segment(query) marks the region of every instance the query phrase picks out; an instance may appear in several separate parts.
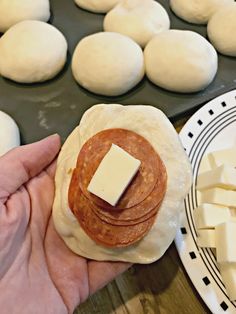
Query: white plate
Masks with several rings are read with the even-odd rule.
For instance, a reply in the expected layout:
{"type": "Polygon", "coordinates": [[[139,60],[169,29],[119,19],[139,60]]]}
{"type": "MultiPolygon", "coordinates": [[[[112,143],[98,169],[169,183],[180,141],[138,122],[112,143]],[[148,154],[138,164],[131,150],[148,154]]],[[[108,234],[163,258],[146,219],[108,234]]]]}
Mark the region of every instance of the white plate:
{"type": "Polygon", "coordinates": [[[191,162],[193,170],[193,185],[190,192],[185,201],[185,213],[181,227],[178,231],[175,242],[178,251],[185,268],[195,287],[213,314],[226,313],[231,314],[236,313],[236,302],[231,302],[228,297],[212,250],[198,247],[196,240],[197,235],[193,219],[193,210],[198,205],[198,201],[195,186],[196,179],[202,157],[208,152],[231,147],[236,144],[236,91],[232,91],[221,96],[209,102],[194,114],[181,131],[180,136],[182,142],[191,162]]]}

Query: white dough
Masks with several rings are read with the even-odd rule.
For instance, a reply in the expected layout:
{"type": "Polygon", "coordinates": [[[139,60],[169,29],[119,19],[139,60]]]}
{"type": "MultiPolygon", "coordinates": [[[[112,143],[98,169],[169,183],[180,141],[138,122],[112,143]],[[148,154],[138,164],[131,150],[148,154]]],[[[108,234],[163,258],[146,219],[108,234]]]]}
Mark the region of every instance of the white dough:
{"type": "Polygon", "coordinates": [[[169,17],[165,9],[157,2],[153,0],[123,0],[113,9],[107,14],[104,20],[104,30],[111,32],[117,32],[128,36],[138,43],[141,47],[145,47],[152,37],[161,32],[170,28],[170,22],[169,17]]]}
{"type": "Polygon", "coordinates": [[[15,122],[10,116],[5,113],[1,111],[0,112],[0,156],[1,156],[13,148],[14,148],[20,145],[20,136],[18,127],[15,122]]]}
{"type": "Polygon", "coordinates": [[[206,24],[215,12],[220,9],[226,5],[231,4],[235,1],[233,0],[170,0],[170,4],[171,8],[175,14],[184,20],[190,23],[199,24],[206,24]]]}
{"type": "Polygon", "coordinates": [[[26,83],[42,82],[51,79],[59,73],[65,64],[67,55],[67,43],[65,38],[62,33],[53,26],[41,21],[23,21],[13,26],[4,34],[0,40],[0,74],[5,77],[17,82],[26,83]]]}
{"type": "Polygon", "coordinates": [[[50,7],[49,0],[0,0],[0,32],[4,32],[17,23],[26,20],[38,20],[46,22],[50,19],[50,7]]]}
{"type": "Polygon", "coordinates": [[[225,55],[236,57],[236,39],[235,35],[236,31],[236,3],[225,7],[220,10],[215,14],[213,16],[210,20],[208,24],[207,30],[208,32],[208,36],[211,42],[217,50],[221,53],[225,55]]]}
{"type": "Polygon", "coordinates": [[[203,37],[197,33],[191,31],[169,30],[154,37],[147,45],[144,52],[146,69],[146,73],[149,79],[155,84],[165,89],[176,92],[187,93],[196,92],[204,89],[212,82],[216,74],[218,67],[218,59],[217,54],[213,46],[203,37]]]}
{"type": "Polygon", "coordinates": [[[109,105],[96,105],[89,109],[83,116],[79,126],[72,133],[63,146],[57,162],[56,181],[56,193],[53,208],[53,218],[56,229],[70,249],[81,256],[97,260],[102,260],[125,261],[136,263],[149,263],[153,262],[162,256],[175,237],[176,231],[179,226],[180,213],[183,211],[183,200],[189,190],[191,183],[191,167],[187,157],[183,149],[178,136],[175,130],[165,115],[159,110],[150,106],[126,106],[111,104],[109,105]],[[141,240],[135,244],[127,247],[115,249],[107,248],[97,244],[87,236],[68,207],[68,190],[71,178],[71,169],[75,168],[78,154],[83,144],[91,137],[100,131],[108,128],[124,128],[135,132],[147,139],[158,152],[166,167],[168,177],[166,194],[158,214],[156,221],[148,234],[141,240]]]}
{"type": "Polygon", "coordinates": [[[80,7],[84,9],[92,12],[101,13],[106,13],[114,7],[120,0],[75,0],[75,3],[80,7]]]}
{"type": "Polygon", "coordinates": [[[72,60],[72,70],[76,81],[86,89],[92,92],[103,95],[112,96],[120,95],[128,91],[140,82],[144,75],[144,60],[143,53],[140,47],[130,38],[120,34],[107,32],[101,32],[84,38],[80,41],[75,50],[72,60]]]}

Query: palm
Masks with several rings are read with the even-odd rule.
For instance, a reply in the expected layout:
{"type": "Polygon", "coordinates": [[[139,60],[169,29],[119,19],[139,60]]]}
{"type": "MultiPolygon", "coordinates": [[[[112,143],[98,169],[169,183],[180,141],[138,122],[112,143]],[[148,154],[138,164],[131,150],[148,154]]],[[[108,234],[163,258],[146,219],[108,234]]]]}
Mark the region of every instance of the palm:
{"type": "MultiPolygon", "coordinates": [[[[72,313],[77,304],[82,302],[92,293],[104,285],[116,275],[128,266],[120,263],[101,263],[87,260],[72,253],[65,245],[55,231],[51,215],[51,211],[54,194],[54,164],[34,177],[9,196],[7,190],[0,190],[0,232],[0,303],[1,313],[68,313],[72,313]]],[[[0,180],[4,178],[0,176],[0,180]]]]}

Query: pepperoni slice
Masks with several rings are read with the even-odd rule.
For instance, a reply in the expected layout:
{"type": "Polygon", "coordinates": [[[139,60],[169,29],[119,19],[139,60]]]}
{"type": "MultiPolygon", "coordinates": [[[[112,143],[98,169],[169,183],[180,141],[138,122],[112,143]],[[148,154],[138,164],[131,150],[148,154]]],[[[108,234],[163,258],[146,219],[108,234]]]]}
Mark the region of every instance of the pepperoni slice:
{"type": "Polygon", "coordinates": [[[107,247],[125,247],[137,242],[150,230],[156,218],[155,214],[147,220],[141,223],[134,225],[130,228],[126,226],[115,226],[107,223],[101,220],[94,212],[90,207],[90,203],[87,198],[83,195],[82,191],[78,188],[74,202],[74,206],[73,211],[78,220],[80,225],[90,238],[94,240],[95,242],[107,247]]]}
{"type": "MultiPolygon", "coordinates": [[[[115,225],[132,225],[146,220],[151,217],[160,206],[164,197],[166,191],[167,177],[165,167],[163,163],[161,163],[160,173],[156,184],[153,191],[150,194],[144,201],[135,206],[122,211],[110,211],[106,209],[101,208],[91,201],[90,205],[93,210],[102,220],[115,225]]],[[[74,203],[74,199],[76,191],[78,184],[79,168],[74,169],[69,189],[69,193],[68,197],[69,201],[69,207],[73,210],[74,203]]]]}
{"type": "Polygon", "coordinates": [[[73,209],[75,196],[78,184],[78,179],[79,169],[77,168],[76,167],[73,171],[69,187],[68,195],[68,199],[69,207],[71,210],[73,209]]]}
{"type": "MultiPolygon", "coordinates": [[[[96,215],[103,221],[111,225],[116,226],[127,226],[125,227],[131,226],[144,222],[150,218],[157,214],[160,206],[160,204],[158,204],[157,207],[152,210],[147,214],[144,216],[134,220],[120,220],[112,219],[106,216],[103,216],[100,211],[99,213],[93,210],[96,215]]],[[[92,207],[91,207],[92,209],[94,208],[92,207]]]]}
{"type": "Polygon", "coordinates": [[[161,160],[159,156],[149,142],[141,136],[131,131],[124,129],[108,129],[98,133],[88,140],[83,146],[79,154],[77,162],[77,166],[80,170],[79,177],[79,184],[83,194],[99,207],[109,210],[121,210],[133,207],[145,200],[153,190],[157,182],[161,160]],[[112,206],[98,197],[88,192],[87,188],[94,174],[102,160],[109,150],[112,144],[116,144],[134,157],[141,161],[141,165],[139,171],[126,190],[118,203],[115,207],[112,206]]]}
{"type": "MultiPolygon", "coordinates": [[[[162,202],[163,197],[164,199],[166,181],[164,181],[164,176],[166,179],[166,175],[163,175],[163,178],[159,179],[152,193],[141,203],[135,206],[125,210],[117,212],[113,211],[110,212],[99,207],[94,203],[88,199],[91,208],[100,219],[104,221],[113,225],[124,226],[130,226],[147,220],[156,214],[162,202]],[[159,192],[159,186],[160,188],[163,182],[163,189],[159,192]]],[[[73,172],[68,194],[69,204],[70,209],[72,210],[74,206],[74,202],[77,188],[78,188],[78,179],[79,171],[77,167],[73,172]]]]}
{"type": "Polygon", "coordinates": [[[153,209],[157,210],[160,206],[165,195],[167,182],[167,176],[166,169],[163,163],[160,162],[159,174],[156,185],[153,190],[150,194],[144,201],[133,207],[131,207],[121,211],[110,211],[106,209],[102,208],[91,202],[91,206],[95,213],[103,220],[112,224],[117,225],[131,225],[143,221],[153,215],[154,212],[153,209]]]}

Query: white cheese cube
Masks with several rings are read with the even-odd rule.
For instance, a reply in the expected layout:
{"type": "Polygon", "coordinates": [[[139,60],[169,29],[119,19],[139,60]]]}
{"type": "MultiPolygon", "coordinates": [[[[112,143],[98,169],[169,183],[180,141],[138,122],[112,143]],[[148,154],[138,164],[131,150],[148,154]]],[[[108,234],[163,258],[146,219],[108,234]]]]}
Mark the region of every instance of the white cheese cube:
{"type": "Polygon", "coordinates": [[[234,167],[236,166],[236,147],[231,147],[231,148],[213,152],[209,153],[208,157],[212,168],[217,167],[223,164],[225,164],[234,167]]]}
{"type": "Polygon", "coordinates": [[[208,248],[214,248],[216,247],[215,234],[215,230],[213,229],[200,229],[202,230],[198,230],[198,233],[197,242],[199,246],[199,247],[208,248]]]}
{"type": "Polygon", "coordinates": [[[197,179],[197,188],[198,190],[207,189],[214,187],[219,187],[227,189],[236,189],[236,170],[233,166],[222,165],[210,171],[207,171],[199,175],[197,179]]]}
{"type": "Polygon", "coordinates": [[[223,223],[229,220],[231,216],[229,208],[224,206],[217,205],[211,204],[207,204],[205,203],[194,209],[194,215],[196,227],[199,229],[210,228],[214,228],[219,224],[223,223]]]}
{"type": "Polygon", "coordinates": [[[231,220],[235,220],[236,218],[236,209],[235,208],[231,208],[230,211],[231,216],[231,220]]]}
{"type": "Polygon", "coordinates": [[[228,263],[224,264],[220,264],[219,266],[223,282],[226,288],[226,290],[231,301],[232,301],[236,300],[236,263],[228,263]]]}
{"type": "Polygon", "coordinates": [[[92,193],[101,198],[113,206],[115,206],[133,178],[137,172],[141,164],[141,162],[133,157],[117,145],[112,144],[110,149],[101,162],[89,184],[88,191],[92,193]]]}
{"type": "Polygon", "coordinates": [[[232,262],[236,262],[236,247],[235,243],[236,235],[236,222],[230,221],[216,226],[216,251],[217,261],[220,263],[232,262]]]}
{"type": "Polygon", "coordinates": [[[209,155],[204,155],[201,160],[198,173],[200,174],[204,172],[212,170],[212,169],[209,159],[209,155]]]}
{"type": "Polygon", "coordinates": [[[236,191],[224,190],[226,189],[218,188],[210,188],[212,189],[202,190],[200,193],[200,203],[207,203],[218,204],[229,207],[236,207],[236,191]]]}

